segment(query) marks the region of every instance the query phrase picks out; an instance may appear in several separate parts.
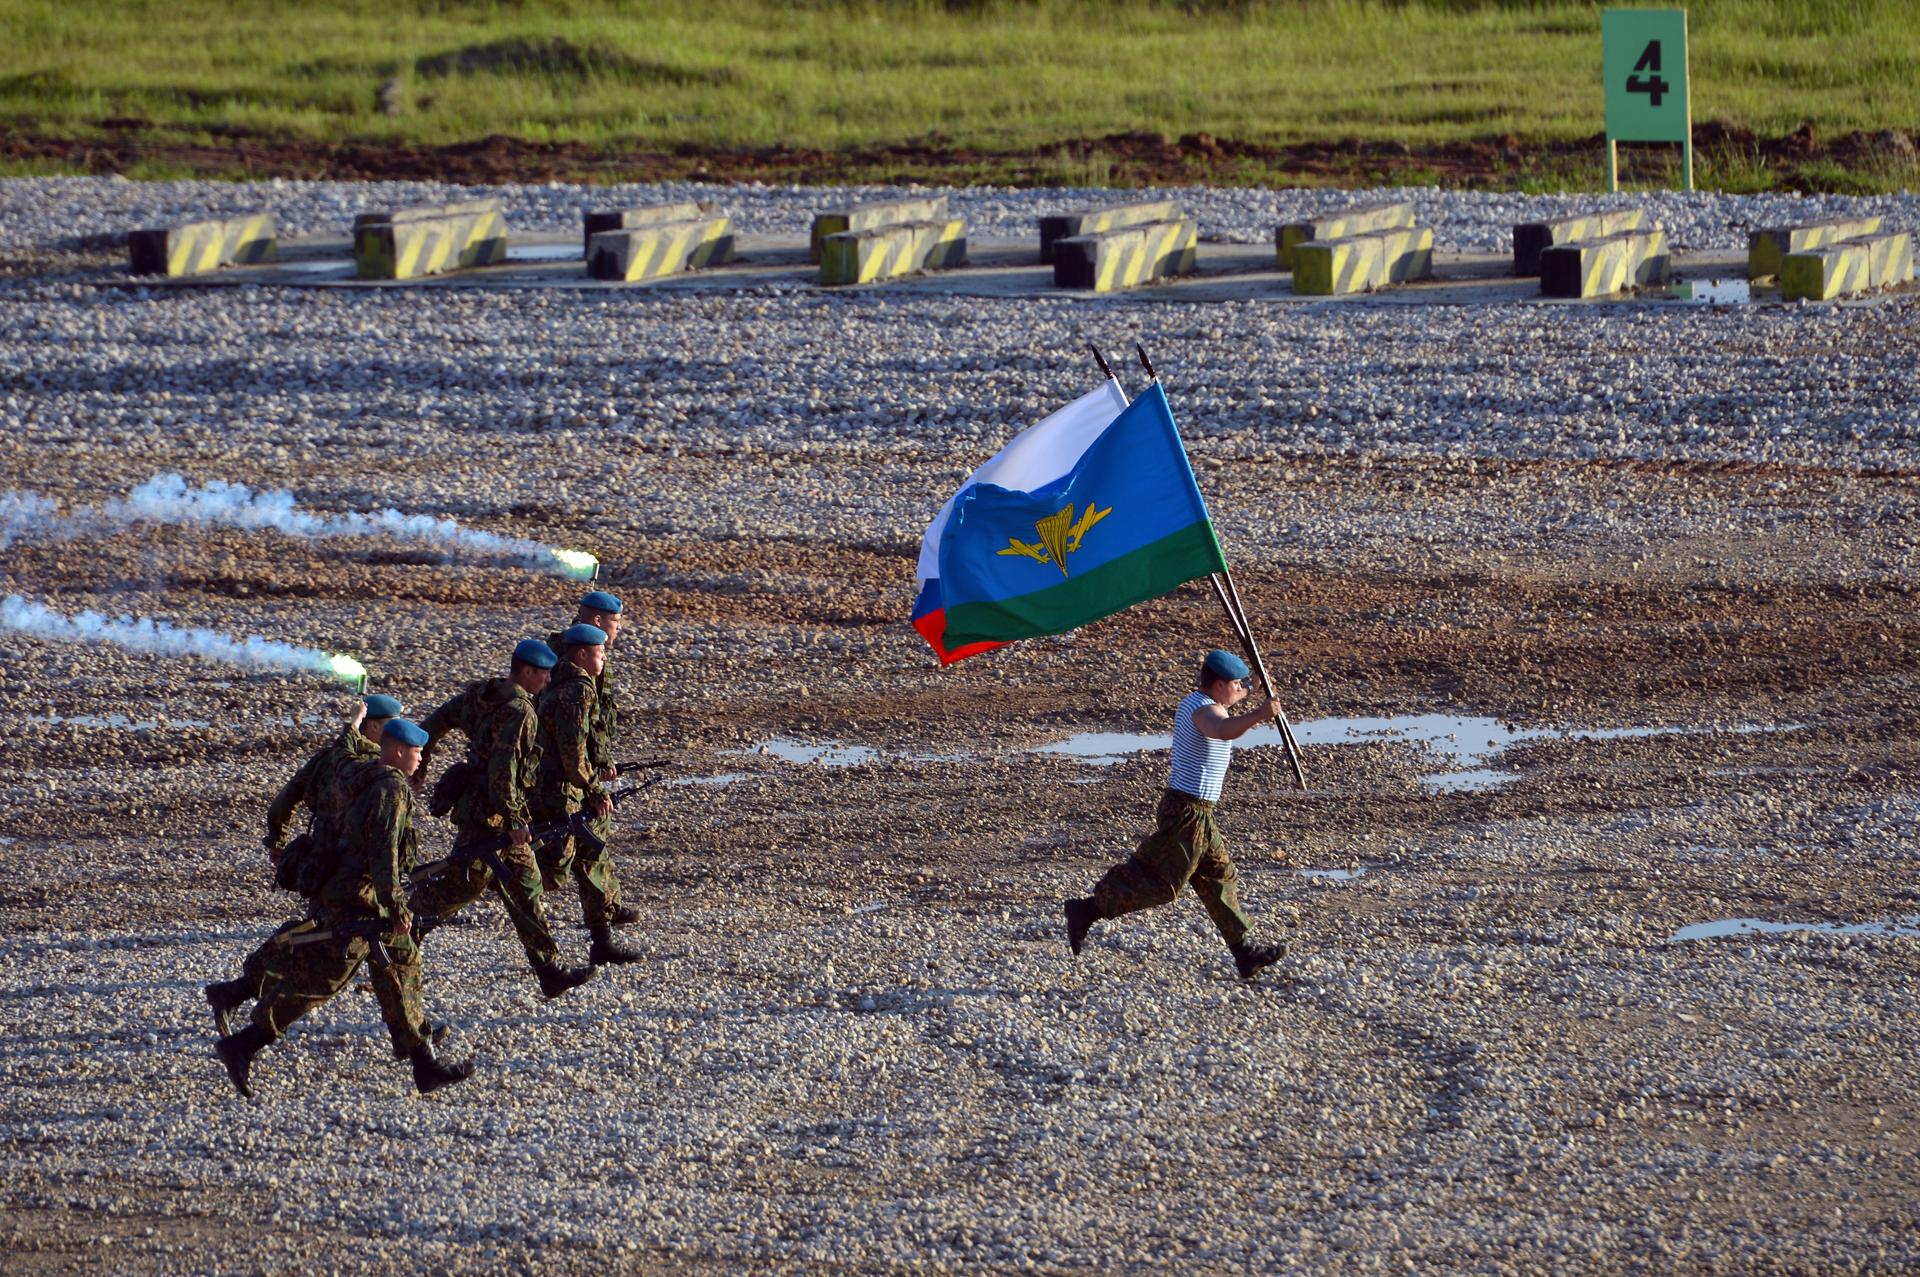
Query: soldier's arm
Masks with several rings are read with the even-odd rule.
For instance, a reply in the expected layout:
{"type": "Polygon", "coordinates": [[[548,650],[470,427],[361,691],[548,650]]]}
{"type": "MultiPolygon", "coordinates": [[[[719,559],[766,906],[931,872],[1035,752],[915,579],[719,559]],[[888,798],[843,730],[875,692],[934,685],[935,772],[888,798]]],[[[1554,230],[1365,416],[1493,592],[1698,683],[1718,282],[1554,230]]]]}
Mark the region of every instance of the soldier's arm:
{"type": "Polygon", "coordinates": [[[406,913],[405,890],[402,878],[403,843],[410,812],[411,797],[404,781],[396,784],[384,777],[369,789],[358,812],[357,830],[368,859],[368,871],[375,899],[385,916],[397,918],[406,913]]]}
{"type": "Polygon", "coordinates": [[[605,793],[591,755],[593,731],[594,702],[586,683],[580,682],[562,689],[554,706],[553,723],[558,765],[566,782],[583,789],[589,799],[597,799],[605,793]]]}
{"type": "Polygon", "coordinates": [[[519,776],[518,763],[524,744],[537,730],[536,719],[529,703],[522,702],[517,712],[500,713],[497,718],[496,737],[489,750],[487,783],[490,808],[504,817],[509,828],[524,828],[531,824],[524,788],[533,778],[519,776]]]}
{"type": "Polygon", "coordinates": [[[300,804],[310,802],[311,783],[324,750],[311,756],[275,796],[268,808],[266,846],[276,851],[285,847],[287,840],[287,831],[300,804]]]}
{"type": "Polygon", "coordinates": [[[417,725],[428,734],[429,741],[422,751],[421,762],[415,774],[425,778],[434,751],[440,739],[457,726],[464,705],[465,693],[461,692],[442,704],[417,725]]]}

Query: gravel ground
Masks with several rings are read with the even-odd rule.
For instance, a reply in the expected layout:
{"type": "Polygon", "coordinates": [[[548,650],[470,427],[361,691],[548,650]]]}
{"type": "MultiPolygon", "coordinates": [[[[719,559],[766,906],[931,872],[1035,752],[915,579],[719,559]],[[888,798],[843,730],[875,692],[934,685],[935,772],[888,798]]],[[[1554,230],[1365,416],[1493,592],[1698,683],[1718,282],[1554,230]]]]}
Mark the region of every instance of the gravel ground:
{"type": "MultiPolygon", "coordinates": [[[[441,544],[133,522],[72,534],[60,517],[118,499],[159,473],[288,489],[317,514],[392,508],[596,553],[636,619],[615,657],[639,724],[628,753],[677,755],[676,777],[621,812],[616,847],[648,960],[543,1003],[494,905],[429,943],[427,1000],[476,1076],[423,1102],[388,1055],[371,996],[346,992],[261,1057],[254,1103],[236,1099],[215,1061],[201,992],[289,910],[257,850],[264,800],[352,702],[316,678],[0,633],[0,843],[16,871],[0,891],[0,1253],[9,1272],[487,1271],[1908,1273],[1920,1266],[1920,1129],[1912,1105],[1920,1022],[1920,894],[1914,874],[1920,484],[1913,358],[1920,304],[1742,309],[1321,308],[887,296],[132,290],[105,286],[103,236],[158,215],[272,204],[302,230],[427,189],[20,180],[0,183],[0,444],[1,594],[356,654],[417,713],[499,664],[513,640],[564,621],[578,585],[441,544]],[[1078,960],[1063,945],[1057,911],[1138,836],[1165,772],[1163,752],[1101,764],[1033,750],[1084,731],[1163,733],[1195,652],[1227,640],[1212,600],[1195,587],[1092,627],[937,671],[905,624],[919,534],[940,499],[1009,432],[1091,385],[1087,340],[1118,354],[1138,338],[1155,354],[1252,614],[1308,747],[1305,795],[1271,746],[1241,751],[1222,814],[1259,932],[1291,941],[1284,965],[1242,985],[1194,902],[1099,926],[1078,960]],[[1793,928],[1684,940],[1685,927],[1740,918],[1793,928]]],[[[1256,237],[1324,192],[1184,192],[1215,234],[1256,237]]],[[[1703,246],[1727,246],[1786,201],[1668,197],[1703,246]]],[[[752,231],[798,231],[825,193],[728,188],[718,194],[752,231]]],[[[1421,192],[1462,236],[1503,231],[1523,199],[1421,192]]],[[[957,210],[1015,234],[1065,193],[966,192],[957,210]]],[[[513,188],[515,224],[565,226],[597,191],[513,188]]],[[[577,902],[558,900],[563,947],[584,953],[577,902]]],[[[1869,202],[1912,226],[1911,198],[1869,202]]]]}

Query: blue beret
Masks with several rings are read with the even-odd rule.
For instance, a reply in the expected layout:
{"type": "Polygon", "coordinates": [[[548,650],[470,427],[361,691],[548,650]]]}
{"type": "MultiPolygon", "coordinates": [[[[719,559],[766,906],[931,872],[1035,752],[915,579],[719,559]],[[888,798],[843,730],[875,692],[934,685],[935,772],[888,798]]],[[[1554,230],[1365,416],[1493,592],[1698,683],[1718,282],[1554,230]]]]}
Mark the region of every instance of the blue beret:
{"type": "Polygon", "coordinates": [[[1210,678],[1236,680],[1249,677],[1250,671],[1246,662],[1237,655],[1224,649],[1214,649],[1204,657],[1203,668],[1210,678]]]}
{"type": "Polygon", "coordinates": [[[376,694],[366,696],[363,701],[368,719],[391,719],[399,717],[403,712],[402,704],[398,699],[387,695],[376,694]]]}
{"type": "Polygon", "coordinates": [[[561,637],[562,647],[567,648],[582,646],[604,645],[608,640],[606,632],[600,628],[586,623],[576,623],[568,628],[561,637]]]}
{"type": "Polygon", "coordinates": [[[558,663],[558,658],[551,648],[543,641],[529,638],[518,642],[513,653],[513,661],[517,664],[525,664],[541,669],[552,669],[558,663]]]}
{"type": "Polygon", "coordinates": [[[621,601],[610,593],[603,591],[594,591],[584,596],[580,601],[580,607],[611,614],[620,614],[624,610],[621,601]]]}
{"type": "Polygon", "coordinates": [[[393,740],[410,747],[423,747],[428,743],[429,737],[425,731],[410,720],[396,717],[387,722],[382,733],[384,739],[393,740]]]}

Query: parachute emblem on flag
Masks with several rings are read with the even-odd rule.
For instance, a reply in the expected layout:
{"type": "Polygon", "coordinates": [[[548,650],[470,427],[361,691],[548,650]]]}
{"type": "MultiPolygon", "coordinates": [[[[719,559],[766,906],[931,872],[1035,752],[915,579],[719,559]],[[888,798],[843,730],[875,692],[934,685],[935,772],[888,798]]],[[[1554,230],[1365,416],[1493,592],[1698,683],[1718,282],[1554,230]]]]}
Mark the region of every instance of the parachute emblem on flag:
{"type": "Polygon", "coordinates": [[[1038,544],[1024,542],[1016,537],[1009,537],[1009,546],[996,552],[1001,556],[1027,556],[1044,565],[1050,563],[1058,567],[1063,577],[1069,575],[1068,557],[1080,549],[1083,538],[1092,527],[1112,513],[1112,507],[1099,509],[1097,503],[1090,501],[1078,523],[1074,522],[1075,504],[1071,503],[1055,513],[1039,520],[1034,524],[1039,540],[1038,544]]]}

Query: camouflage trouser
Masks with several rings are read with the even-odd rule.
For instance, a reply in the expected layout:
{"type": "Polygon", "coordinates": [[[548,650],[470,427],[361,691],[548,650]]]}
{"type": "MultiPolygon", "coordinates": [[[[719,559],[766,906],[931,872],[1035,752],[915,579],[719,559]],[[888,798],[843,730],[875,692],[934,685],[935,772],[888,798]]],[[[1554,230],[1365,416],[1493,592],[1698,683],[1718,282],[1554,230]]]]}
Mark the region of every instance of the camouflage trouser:
{"type": "MultiPolygon", "coordinates": [[[[620,905],[620,886],[611,850],[604,843],[611,831],[611,817],[594,819],[588,828],[604,842],[599,852],[586,851],[573,836],[553,842],[541,849],[538,857],[546,892],[557,891],[570,872],[577,884],[586,925],[592,927],[609,926],[620,905]]],[[[568,819],[579,810],[579,804],[544,797],[534,808],[534,819],[544,822],[568,819]]]]}
{"type": "MultiPolygon", "coordinates": [[[[326,918],[284,927],[266,947],[266,974],[251,1020],[275,1040],[296,1020],[331,999],[347,985],[371,953],[369,943],[360,938],[335,938],[303,944],[294,943],[301,930],[324,929],[326,918]]],[[[411,936],[386,943],[393,958],[392,966],[369,965],[369,976],[395,1047],[409,1053],[425,1043],[421,988],[422,972],[419,951],[411,936]]]]}
{"type": "MultiPolygon", "coordinates": [[[[530,845],[503,848],[498,856],[513,875],[506,883],[495,882],[493,872],[483,861],[475,860],[457,868],[447,868],[424,878],[416,877],[409,893],[409,907],[416,916],[449,917],[476,901],[491,887],[499,894],[531,965],[537,968],[555,963],[559,954],[546,918],[541,874],[530,845]]],[[[455,845],[494,838],[499,832],[493,829],[458,827],[455,845]]]]}
{"type": "MultiPolygon", "coordinates": [[[[258,999],[263,996],[268,978],[275,966],[285,964],[294,947],[289,942],[296,934],[316,929],[321,925],[311,916],[283,924],[245,958],[241,977],[249,992],[248,996],[258,999]]],[[[409,1018],[398,981],[381,976],[376,966],[370,982],[390,1030],[396,1024],[405,1024],[409,1018]]],[[[400,1033],[394,1032],[395,1047],[404,1050],[411,1049],[400,1033]]]]}
{"type": "Polygon", "coordinates": [[[1132,857],[1109,870],[1094,887],[1093,900],[1101,917],[1108,918],[1169,903],[1177,897],[1182,886],[1191,883],[1220,934],[1232,948],[1239,946],[1250,927],[1238,900],[1238,874],[1226,852],[1214,820],[1214,805],[1170,788],[1164,792],[1157,809],[1155,830],[1142,839],[1132,857]]]}

